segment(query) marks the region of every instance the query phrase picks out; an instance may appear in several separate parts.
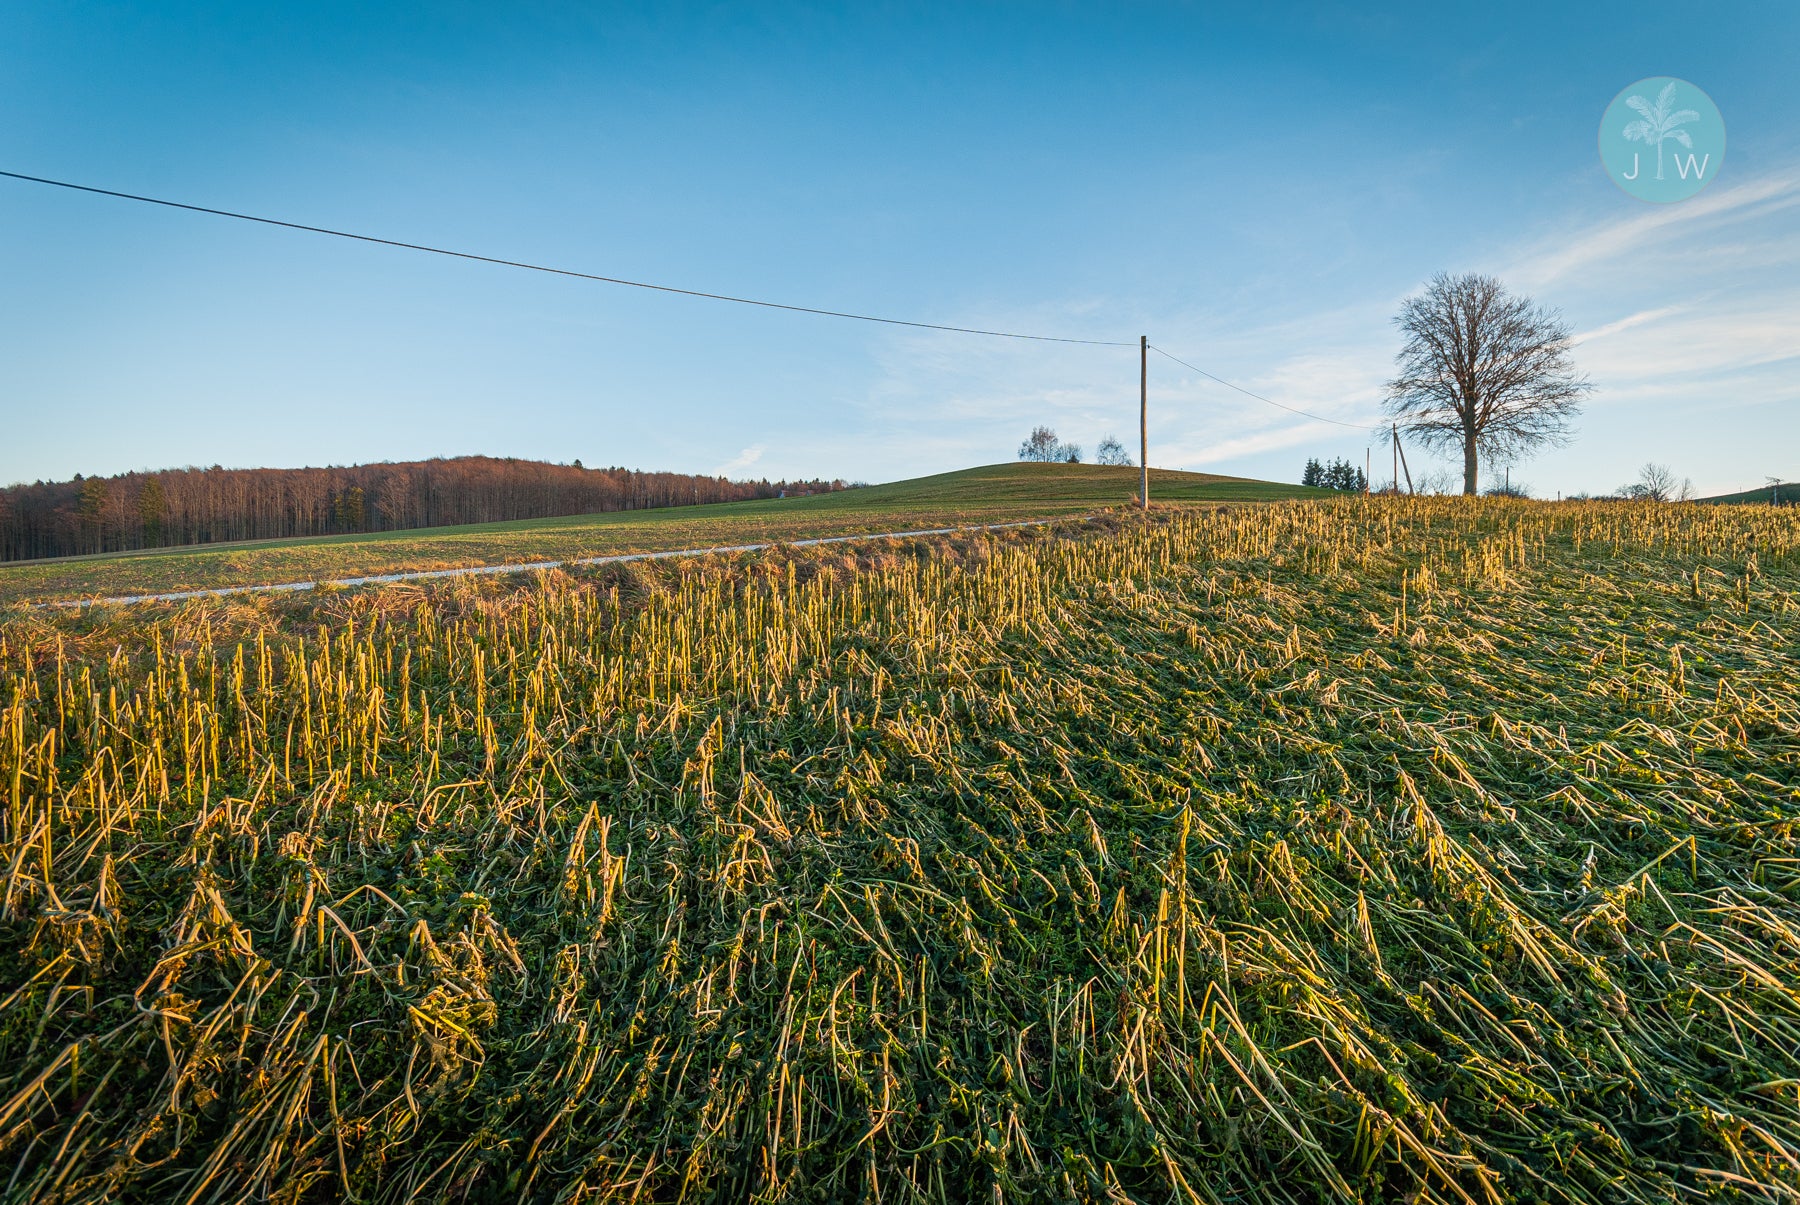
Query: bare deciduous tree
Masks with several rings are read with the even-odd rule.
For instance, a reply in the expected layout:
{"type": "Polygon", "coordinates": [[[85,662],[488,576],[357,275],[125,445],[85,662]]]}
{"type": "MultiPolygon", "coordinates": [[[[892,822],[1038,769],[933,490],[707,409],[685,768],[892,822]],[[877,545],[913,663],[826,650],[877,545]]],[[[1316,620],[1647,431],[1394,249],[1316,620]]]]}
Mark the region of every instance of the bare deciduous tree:
{"type": "Polygon", "coordinates": [[[1402,427],[1428,446],[1462,449],[1464,495],[1477,494],[1480,459],[1513,460],[1536,446],[1566,444],[1590,382],[1575,369],[1569,354],[1571,332],[1556,312],[1508,292],[1498,280],[1487,276],[1438,274],[1421,294],[1407,299],[1395,321],[1407,338],[1397,358],[1398,375],[1387,384],[1386,408],[1402,427]]]}
{"type": "Polygon", "coordinates": [[[1046,426],[1038,426],[1033,429],[1029,437],[1019,446],[1018,459],[1023,461],[1052,462],[1061,459],[1061,444],[1054,430],[1046,426]]]}
{"type": "Polygon", "coordinates": [[[1060,442],[1054,429],[1044,426],[1037,426],[1020,446],[1017,457],[1022,461],[1079,463],[1083,452],[1079,444],[1060,442]]]}
{"type": "Polygon", "coordinates": [[[1133,465],[1133,460],[1120,441],[1114,437],[1108,436],[1101,441],[1097,449],[1097,463],[1102,465],[1129,466],[1133,465]]]}
{"type": "Polygon", "coordinates": [[[1458,491],[1458,485],[1452,472],[1445,469],[1430,469],[1419,474],[1415,481],[1416,492],[1420,494],[1447,495],[1458,491]]]}
{"type": "Polygon", "coordinates": [[[1692,496],[1692,484],[1690,479],[1678,479],[1673,469],[1666,465],[1648,462],[1641,469],[1637,481],[1623,487],[1619,492],[1621,496],[1632,499],[1659,502],[1688,501],[1692,496]]]}

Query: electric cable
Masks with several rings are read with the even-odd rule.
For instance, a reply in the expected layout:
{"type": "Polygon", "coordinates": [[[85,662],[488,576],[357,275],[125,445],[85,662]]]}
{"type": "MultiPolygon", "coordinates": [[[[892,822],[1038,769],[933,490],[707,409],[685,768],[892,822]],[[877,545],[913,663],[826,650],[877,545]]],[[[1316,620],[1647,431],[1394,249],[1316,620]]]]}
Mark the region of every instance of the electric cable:
{"type": "MultiPolygon", "coordinates": [[[[973,328],[872,315],[751,298],[628,279],[404,241],[130,193],[10,171],[0,170],[1,177],[91,194],[373,244],[542,273],[690,297],[842,319],[988,337],[1106,347],[1136,347],[1136,341],[1113,341],[973,328]]],[[[1268,398],[1223,379],[1155,345],[1147,345],[1158,354],[1214,382],[1250,398],[1306,418],[1358,430],[1379,431],[1386,428],[1326,417],[1268,398]]]]}
{"type": "Polygon", "coordinates": [[[1,170],[2,177],[98,195],[375,244],[520,269],[654,291],[786,311],[906,327],[1010,339],[1110,347],[1137,347],[1137,341],[1109,341],[1019,333],[907,320],[777,302],[620,278],[385,238],[135,194],[1,170]]]}
{"type": "Polygon", "coordinates": [[[1151,350],[1217,383],[1253,399],[1307,418],[1350,428],[1371,431],[1387,430],[1387,425],[1371,425],[1354,423],[1315,414],[1271,399],[1243,388],[1179,358],[1155,345],[1149,345],[1151,350]]]}

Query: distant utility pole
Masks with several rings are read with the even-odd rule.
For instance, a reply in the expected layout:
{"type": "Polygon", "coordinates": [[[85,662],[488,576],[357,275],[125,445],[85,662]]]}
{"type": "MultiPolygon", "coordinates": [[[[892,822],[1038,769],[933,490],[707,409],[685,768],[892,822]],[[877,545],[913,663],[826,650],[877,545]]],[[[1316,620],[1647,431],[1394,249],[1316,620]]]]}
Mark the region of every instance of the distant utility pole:
{"type": "Polygon", "coordinates": [[[1140,339],[1140,499],[1141,509],[1148,511],[1148,453],[1147,430],[1147,336],[1141,334],[1140,339]]]}
{"type": "MultiPolygon", "coordinates": [[[[1409,494],[1416,494],[1416,489],[1410,476],[1410,469],[1406,462],[1396,423],[1393,428],[1393,438],[1395,453],[1400,467],[1405,473],[1409,494]]],[[[1396,479],[1396,492],[1398,492],[1398,479],[1396,479]]]]}

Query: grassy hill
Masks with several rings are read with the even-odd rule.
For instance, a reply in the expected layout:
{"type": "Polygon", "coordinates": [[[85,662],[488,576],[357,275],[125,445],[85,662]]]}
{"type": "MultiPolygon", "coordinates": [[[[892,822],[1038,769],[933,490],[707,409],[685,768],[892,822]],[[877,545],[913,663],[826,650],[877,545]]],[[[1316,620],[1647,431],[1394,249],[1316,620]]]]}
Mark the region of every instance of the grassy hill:
{"type": "MultiPolygon", "coordinates": [[[[1125,505],[1137,494],[1137,469],[1089,465],[1006,463],[815,496],[359,535],[316,537],[111,554],[0,566],[0,605],[95,596],[115,596],[580,557],[1049,517],[1125,505]]],[[[1152,469],[1151,494],[1154,503],[1245,502],[1322,495],[1328,491],[1238,477],[1152,469]]]]}
{"type": "MultiPolygon", "coordinates": [[[[1746,504],[1767,503],[1771,502],[1771,487],[1765,485],[1750,490],[1698,499],[1702,503],[1746,504]]],[[[1800,483],[1787,483],[1773,487],[1782,505],[1800,503],[1800,483]]]]}
{"type": "MultiPolygon", "coordinates": [[[[796,506],[814,510],[886,508],[909,510],[937,505],[982,505],[1079,508],[1123,504],[1136,497],[1140,472],[1135,468],[1077,464],[1001,463],[792,501],[796,506]]],[[[1151,497],[1155,502],[1264,501],[1330,493],[1305,487],[1226,475],[1151,469],[1151,497]]]]}

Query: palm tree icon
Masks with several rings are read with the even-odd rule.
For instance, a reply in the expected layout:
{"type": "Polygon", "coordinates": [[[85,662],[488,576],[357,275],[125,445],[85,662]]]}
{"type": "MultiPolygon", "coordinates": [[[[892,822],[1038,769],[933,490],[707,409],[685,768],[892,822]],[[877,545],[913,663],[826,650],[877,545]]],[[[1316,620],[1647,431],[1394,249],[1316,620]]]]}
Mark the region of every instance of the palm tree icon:
{"type": "Polygon", "coordinates": [[[1641,115],[1641,119],[1630,122],[1622,131],[1626,139],[1656,145],[1657,161],[1656,180],[1664,180],[1663,141],[1672,138],[1688,149],[1692,149],[1692,140],[1688,132],[1677,127],[1699,119],[1700,115],[1697,111],[1689,109],[1670,111],[1677,83],[1670,81],[1661,91],[1653,106],[1639,94],[1627,98],[1626,104],[1641,115]]]}

